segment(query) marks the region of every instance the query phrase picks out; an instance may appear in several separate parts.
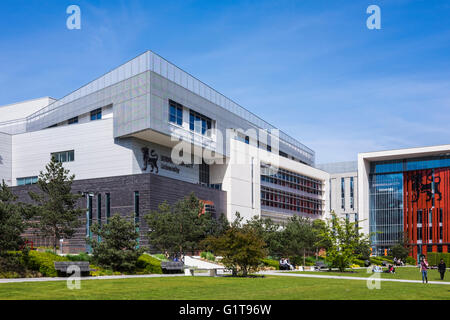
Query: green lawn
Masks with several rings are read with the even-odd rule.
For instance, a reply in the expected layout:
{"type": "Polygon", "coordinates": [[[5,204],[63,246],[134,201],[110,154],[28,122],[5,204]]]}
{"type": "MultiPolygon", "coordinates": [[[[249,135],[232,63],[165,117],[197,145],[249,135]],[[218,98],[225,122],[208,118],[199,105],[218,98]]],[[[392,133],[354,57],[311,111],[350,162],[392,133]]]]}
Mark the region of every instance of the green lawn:
{"type": "Polygon", "coordinates": [[[366,286],[366,281],[302,278],[274,276],[268,276],[264,278],[234,278],[186,277],[107,280],[83,280],[81,290],[67,290],[65,282],[25,283],[0,284],[0,299],[37,299],[41,300],[56,299],[86,300],[93,299],[149,299],[164,300],[168,299],[179,300],[187,299],[220,300],[259,299],[263,300],[316,299],[346,300],[359,299],[369,300],[374,299],[450,299],[450,285],[428,285],[409,283],[381,282],[381,290],[369,290],[366,286]]]}
{"type": "MultiPolygon", "coordinates": [[[[422,275],[418,267],[403,267],[399,268],[396,268],[396,274],[380,273],[381,278],[392,279],[422,280],[422,275]]],[[[374,273],[367,273],[367,269],[349,269],[350,272],[341,273],[336,271],[325,271],[315,272],[317,271],[293,272],[294,273],[305,274],[324,275],[341,276],[364,277],[370,277],[374,273]]],[[[441,281],[439,272],[436,270],[428,270],[428,281],[441,281]]],[[[444,279],[445,282],[450,282],[450,270],[448,270],[444,279]]],[[[383,270],[387,270],[384,267],[383,270]]]]}

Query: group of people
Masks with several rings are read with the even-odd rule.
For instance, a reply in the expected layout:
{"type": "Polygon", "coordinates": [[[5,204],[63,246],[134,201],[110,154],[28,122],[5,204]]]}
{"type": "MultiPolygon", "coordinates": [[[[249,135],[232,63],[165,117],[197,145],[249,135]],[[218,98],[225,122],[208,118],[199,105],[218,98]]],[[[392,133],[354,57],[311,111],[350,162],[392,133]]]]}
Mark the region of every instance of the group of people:
{"type": "Polygon", "coordinates": [[[395,256],[393,260],[395,266],[402,266],[406,265],[404,263],[400,258],[398,260],[395,256]]]}
{"type": "MultiPolygon", "coordinates": [[[[422,257],[420,264],[420,270],[422,273],[422,279],[423,283],[428,283],[428,269],[430,268],[428,263],[425,257],[422,257]]],[[[439,264],[437,267],[440,274],[441,281],[442,280],[444,280],[444,278],[446,270],[446,265],[443,259],[441,259],[439,264]]]]}
{"type": "MultiPolygon", "coordinates": [[[[394,273],[395,275],[395,267],[393,266],[395,265],[404,265],[402,261],[399,259],[394,258],[394,265],[390,264],[389,263],[387,270],[383,271],[381,267],[379,266],[373,266],[372,268],[372,272],[377,273],[394,273]]],[[[423,283],[428,283],[428,271],[430,268],[428,261],[427,262],[426,257],[422,257],[419,265],[421,273],[422,273],[422,279],[423,283]]],[[[440,262],[437,267],[441,280],[444,280],[445,273],[447,268],[445,263],[443,259],[441,259],[440,262]]]]}
{"type": "Polygon", "coordinates": [[[281,270],[294,270],[294,266],[290,263],[289,259],[285,258],[281,258],[279,262],[280,271],[281,270]]]}
{"type": "Polygon", "coordinates": [[[395,274],[395,267],[393,265],[389,264],[388,269],[383,271],[381,267],[379,266],[374,265],[372,268],[372,272],[377,273],[391,273],[395,274]]]}

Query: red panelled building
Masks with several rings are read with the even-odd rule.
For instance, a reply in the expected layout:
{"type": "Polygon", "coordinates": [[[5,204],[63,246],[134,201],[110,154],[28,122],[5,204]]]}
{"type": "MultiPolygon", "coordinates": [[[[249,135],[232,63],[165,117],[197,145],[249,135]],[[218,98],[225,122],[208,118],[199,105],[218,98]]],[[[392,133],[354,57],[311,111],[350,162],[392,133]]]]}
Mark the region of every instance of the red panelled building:
{"type": "Polygon", "coordinates": [[[413,250],[412,255],[416,258],[418,253],[426,254],[428,252],[448,252],[450,243],[450,232],[449,228],[450,224],[450,168],[436,168],[434,169],[429,169],[404,172],[403,202],[404,217],[403,221],[404,225],[404,233],[412,246],[413,250]]]}

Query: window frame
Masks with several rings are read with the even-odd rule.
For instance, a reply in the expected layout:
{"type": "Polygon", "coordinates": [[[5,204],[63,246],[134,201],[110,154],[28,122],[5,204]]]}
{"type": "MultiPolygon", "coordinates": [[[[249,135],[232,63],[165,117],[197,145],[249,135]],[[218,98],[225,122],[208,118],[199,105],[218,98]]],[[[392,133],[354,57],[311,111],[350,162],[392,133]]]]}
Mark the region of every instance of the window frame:
{"type": "Polygon", "coordinates": [[[60,163],[64,163],[73,162],[75,161],[75,151],[73,150],[66,150],[68,151],[64,151],[51,153],[51,158],[55,157],[56,161],[60,163]],[[64,157],[64,158],[61,157],[65,156],[64,157]],[[63,159],[65,160],[62,160],[63,159]]]}
{"type": "Polygon", "coordinates": [[[97,108],[99,109],[92,110],[90,113],[90,121],[92,121],[101,120],[102,118],[102,108],[97,108]]]}

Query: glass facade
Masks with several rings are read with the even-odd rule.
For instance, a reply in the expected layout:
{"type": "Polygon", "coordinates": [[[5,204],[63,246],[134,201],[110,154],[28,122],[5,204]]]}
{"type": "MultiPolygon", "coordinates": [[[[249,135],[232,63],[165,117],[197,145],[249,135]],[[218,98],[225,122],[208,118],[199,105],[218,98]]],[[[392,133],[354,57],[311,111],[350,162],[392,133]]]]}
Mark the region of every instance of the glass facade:
{"type": "Polygon", "coordinates": [[[435,199],[435,191],[440,194],[438,187],[441,179],[435,177],[438,168],[450,167],[450,154],[440,154],[442,155],[396,160],[372,162],[370,166],[369,183],[370,217],[370,228],[372,244],[378,251],[382,251],[400,241],[404,234],[414,243],[423,245],[433,243],[431,235],[436,234],[437,241],[441,241],[440,226],[433,225],[433,221],[441,221],[439,216],[434,219],[434,214],[441,215],[441,209],[436,208],[435,199]],[[406,224],[404,224],[405,214],[407,218],[406,224]]]}
{"type": "Polygon", "coordinates": [[[403,233],[403,173],[371,175],[369,179],[370,220],[370,229],[372,245],[376,247],[380,250],[391,246],[398,242],[401,238],[403,233]]]}
{"type": "Polygon", "coordinates": [[[450,154],[443,154],[443,155],[428,157],[415,158],[400,160],[387,161],[383,161],[375,162],[371,163],[370,173],[372,174],[389,173],[411,171],[426,169],[440,168],[445,167],[450,167],[450,154]]]}
{"type": "Polygon", "coordinates": [[[281,168],[277,170],[267,165],[261,165],[261,206],[263,210],[274,212],[280,212],[294,214],[302,213],[312,215],[321,215],[323,212],[323,201],[321,197],[323,193],[323,185],[321,181],[304,176],[281,168]]]}
{"type": "Polygon", "coordinates": [[[350,208],[353,209],[354,209],[354,178],[352,177],[350,177],[350,208]]]}

